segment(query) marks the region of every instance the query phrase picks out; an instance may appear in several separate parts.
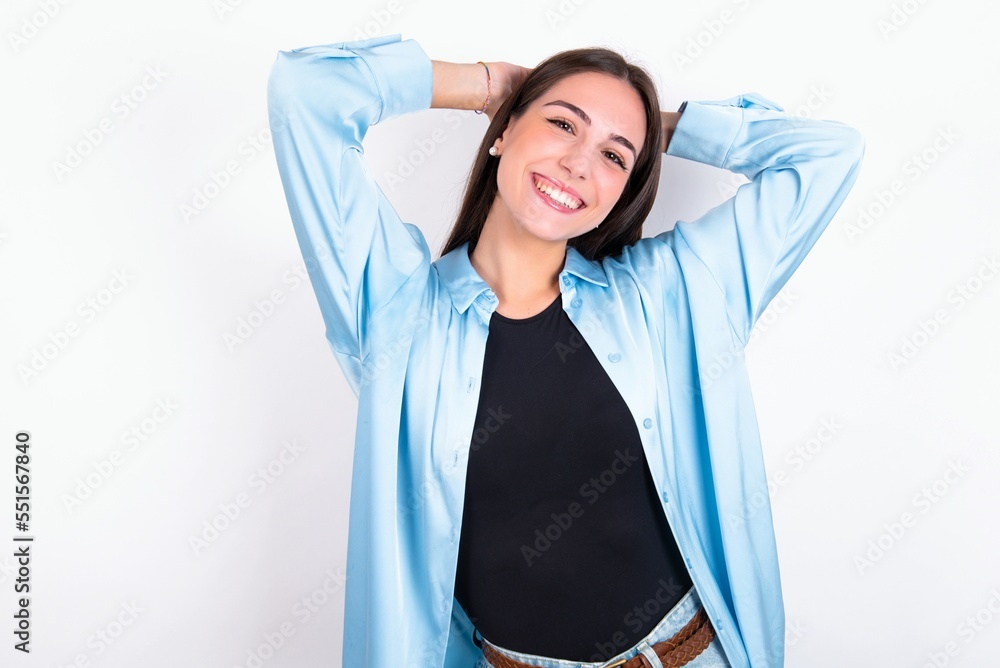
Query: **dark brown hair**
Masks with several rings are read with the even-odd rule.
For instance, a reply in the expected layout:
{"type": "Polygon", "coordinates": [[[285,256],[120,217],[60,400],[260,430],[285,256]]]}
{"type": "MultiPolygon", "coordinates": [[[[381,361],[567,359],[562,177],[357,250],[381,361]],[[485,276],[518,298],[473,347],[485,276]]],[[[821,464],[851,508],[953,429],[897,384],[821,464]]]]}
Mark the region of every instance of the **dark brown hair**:
{"type": "Polygon", "coordinates": [[[467,181],[457,219],[441,253],[446,254],[468,241],[470,253],[474,249],[498,191],[497,182],[498,160],[489,155],[487,150],[502,134],[511,119],[522,116],[529,105],[562,79],[575,74],[589,72],[605,73],[631,85],[641,98],[646,114],[647,131],[644,142],[618,201],[598,227],[567,241],[567,245],[575,247],[586,259],[598,260],[606,256],[619,254],[625,246],[635,243],[642,237],[642,226],[653,205],[658,187],[661,162],[662,127],[657,93],[652,77],[641,67],[629,62],[618,52],[602,47],[589,47],[558,52],[538,64],[511,93],[494,115],[479,147],[467,181]]]}

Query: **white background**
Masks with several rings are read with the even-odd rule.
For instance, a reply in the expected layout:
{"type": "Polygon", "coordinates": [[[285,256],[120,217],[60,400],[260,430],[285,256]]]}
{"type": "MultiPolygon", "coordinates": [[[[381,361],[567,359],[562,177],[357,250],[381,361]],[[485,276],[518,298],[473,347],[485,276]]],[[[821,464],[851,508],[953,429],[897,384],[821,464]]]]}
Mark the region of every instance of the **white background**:
{"type": "MultiPolygon", "coordinates": [[[[318,306],[303,271],[267,131],[265,83],[277,50],[392,33],[415,39],[436,61],[506,60],[530,67],[557,50],[596,44],[619,49],[654,71],[666,111],[689,99],[715,100],[755,90],[798,114],[840,120],[861,129],[868,143],[859,179],[837,216],[761,322],[747,352],[769,477],[788,625],[786,666],[993,666],[1000,653],[1000,599],[997,431],[1000,279],[990,265],[1000,254],[997,214],[998,5],[985,0],[810,3],[781,0],[697,3],[576,0],[506,3],[440,1],[308,2],[74,2],[6,1],[0,47],[0,184],[0,400],[0,666],[248,666],[263,645],[269,668],[340,665],[348,507],[356,402],[326,343],[318,306]],[[31,655],[13,651],[16,568],[13,554],[14,438],[20,429],[31,433],[31,655]],[[242,319],[257,323],[243,343],[227,344],[242,319]],[[210,185],[231,160],[240,168],[222,188],[210,185]],[[270,657],[266,644],[283,626],[293,632],[270,657]],[[269,465],[276,474],[264,485],[254,472],[269,465]],[[73,150],[88,154],[62,170],[73,150]]],[[[466,111],[458,128],[440,110],[427,110],[373,127],[366,142],[367,158],[401,217],[421,226],[436,258],[455,215],[465,174],[488,120],[466,111]],[[438,128],[447,137],[391,192],[386,179],[438,128]]],[[[659,198],[645,235],[700,216],[744,181],[720,169],[666,157],[659,198]]]]}

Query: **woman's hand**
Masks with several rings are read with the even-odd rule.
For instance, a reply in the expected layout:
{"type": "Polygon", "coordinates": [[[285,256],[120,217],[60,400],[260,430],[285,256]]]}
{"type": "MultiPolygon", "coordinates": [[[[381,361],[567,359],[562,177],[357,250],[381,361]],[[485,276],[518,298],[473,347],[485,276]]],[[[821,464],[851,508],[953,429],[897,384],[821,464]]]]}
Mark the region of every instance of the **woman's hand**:
{"type": "Polygon", "coordinates": [[[661,126],[662,130],[661,151],[665,153],[667,149],[674,130],[681,116],[681,112],[661,112],[661,126]]]}
{"type": "Polygon", "coordinates": [[[490,100],[484,112],[491,122],[495,114],[502,104],[523,81],[531,71],[531,69],[510,63],[501,61],[487,63],[490,72],[491,84],[490,100]]]}

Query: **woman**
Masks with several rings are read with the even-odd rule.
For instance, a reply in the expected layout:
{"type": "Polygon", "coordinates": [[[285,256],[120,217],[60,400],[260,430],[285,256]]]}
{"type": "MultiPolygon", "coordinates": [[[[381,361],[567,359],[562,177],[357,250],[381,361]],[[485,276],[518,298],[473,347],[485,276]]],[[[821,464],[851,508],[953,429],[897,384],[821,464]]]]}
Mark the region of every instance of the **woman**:
{"type": "Polygon", "coordinates": [[[530,70],[507,63],[451,63],[430,60],[416,42],[393,35],[279,52],[269,80],[268,104],[278,165],[294,227],[325,322],[327,341],[358,399],[348,550],[343,666],[439,667],[782,666],[784,622],[777,557],[757,425],[742,353],[755,322],[807,254],[856,181],[865,144],[859,132],[839,122],[795,118],[758,94],[685,104],[676,112],[661,112],[650,76],[605,48],[558,53],[530,70]],[[418,227],[401,221],[368,170],[361,143],[371,125],[408,112],[445,107],[484,112],[491,121],[475,158],[457,222],[437,261],[418,227]],[[662,152],[742,173],[751,181],[699,219],[646,239],[640,233],[655,198],[662,152]]]}

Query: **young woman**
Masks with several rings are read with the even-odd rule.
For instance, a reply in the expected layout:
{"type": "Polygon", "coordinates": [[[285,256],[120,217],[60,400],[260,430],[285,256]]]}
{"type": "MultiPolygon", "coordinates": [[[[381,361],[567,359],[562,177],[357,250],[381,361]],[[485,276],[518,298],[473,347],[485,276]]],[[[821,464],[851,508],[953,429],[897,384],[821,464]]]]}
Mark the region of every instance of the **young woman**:
{"type": "Polygon", "coordinates": [[[416,42],[394,35],[279,52],[269,80],[268,100],[275,151],[291,217],[325,323],[327,341],[358,399],[349,529],[343,666],[389,668],[727,666],[782,666],[784,619],[776,549],[757,424],[742,352],[757,319],[802,261],[853,187],[865,147],[861,133],[840,122],[795,118],[759,94],[683,104],[677,112],[661,112],[649,74],[608,49],[579,49],[556,54],[532,69],[501,62],[459,64],[430,60],[416,42]],[[491,120],[475,157],[458,217],[439,259],[433,260],[422,231],[400,219],[366,167],[362,143],[370,126],[428,107],[484,112],[491,120]],[[663,152],[734,171],[750,179],[734,196],[693,221],[644,239],[641,228],[655,200],[663,152]]]}

